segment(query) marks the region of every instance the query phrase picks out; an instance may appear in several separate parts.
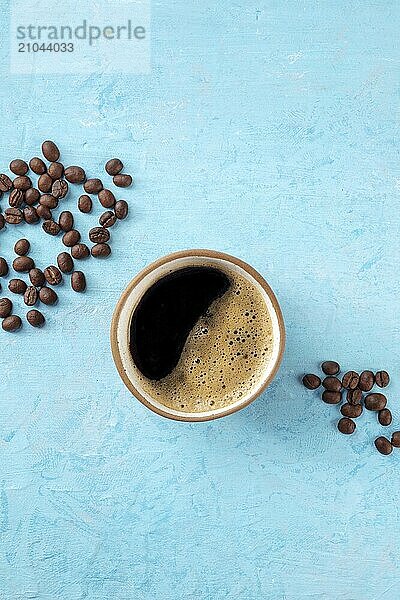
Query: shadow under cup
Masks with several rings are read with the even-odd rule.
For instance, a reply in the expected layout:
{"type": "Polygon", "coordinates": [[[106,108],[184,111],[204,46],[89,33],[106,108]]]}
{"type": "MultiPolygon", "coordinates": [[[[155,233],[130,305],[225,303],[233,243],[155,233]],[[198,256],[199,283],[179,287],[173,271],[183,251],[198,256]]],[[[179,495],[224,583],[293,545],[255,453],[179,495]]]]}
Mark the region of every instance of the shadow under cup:
{"type": "Polygon", "coordinates": [[[284,352],[285,334],[283,318],[277,299],[266,281],[249,265],[237,258],[220,252],[207,250],[189,250],[174,253],[159,259],[147,267],[134,278],[122,294],[116,306],[111,325],[111,344],[113,357],[120,376],[127,387],[136,398],[155,413],[168,418],[184,421],[206,421],[222,417],[237,411],[246,406],[262,393],[272,380],[277,372],[284,352]],[[213,267],[232,275],[237,274],[248,281],[262,297],[270,317],[272,329],[272,350],[264,370],[251,389],[239,399],[220,408],[211,409],[201,412],[188,412],[184,410],[177,410],[163,404],[145,390],[130,351],[130,330],[133,313],[144,294],[156,281],[170,273],[183,268],[195,266],[213,267]]]}

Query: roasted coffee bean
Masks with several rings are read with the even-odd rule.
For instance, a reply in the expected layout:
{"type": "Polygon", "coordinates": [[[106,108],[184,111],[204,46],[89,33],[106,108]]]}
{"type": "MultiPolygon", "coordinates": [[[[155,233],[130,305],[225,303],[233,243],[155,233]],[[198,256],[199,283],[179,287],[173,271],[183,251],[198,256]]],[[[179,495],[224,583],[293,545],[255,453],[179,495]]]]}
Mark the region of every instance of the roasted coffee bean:
{"type": "Polygon", "coordinates": [[[11,180],[8,176],[4,174],[0,174],[0,192],[6,192],[12,189],[13,185],[12,181],[11,180]]]}
{"type": "Polygon", "coordinates": [[[13,306],[12,301],[7,298],[0,298],[0,318],[6,318],[11,315],[12,310],[13,306]]]}
{"type": "Polygon", "coordinates": [[[387,386],[389,384],[390,380],[389,374],[385,371],[378,371],[375,375],[375,382],[378,387],[383,388],[387,386]]]}
{"type": "Polygon", "coordinates": [[[392,433],[391,442],[393,446],[397,448],[400,447],[400,431],[397,431],[392,433]]]}
{"type": "Polygon", "coordinates": [[[42,225],[43,230],[48,234],[53,236],[57,236],[60,233],[61,229],[58,223],[53,220],[46,220],[42,225]]]}
{"type": "Polygon", "coordinates": [[[34,261],[31,257],[27,256],[22,256],[15,258],[13,262],[13,269],[17,272],[26,273],[28,272],[35,267],[35,265],[34,261]]]}
{"type": "Polygon", "coordinates": [[[352,405],[356,405],[361,404],[362,400],[362,393],[360,389],[356,388],[357,389],[349,389],[347,392],[346,398],[348,403],[352,405]]]}
{"type": "Polygon", "coordinates": [[[57,257],[57,263],[60,270],[64,273],[69,273],[73,271],[74,265],[73,261],[70,255],[66,252],[61,252],[57,257]]]}
{"type": "Polygon", "coordinates": [[[342,380],[342,384],[345,389],[350,389],[352,390],[356,388],[359,382],[359,374],[354,371],[349,371],[343,376],[342,380]]]}
{"type": "Polygon", "coordinates": [[[70,166],[65,169],[65,171],[64,175],[68,182],[73,183],[82,183],[85,181],[86,177],[85,171],[80,167],[78,166],[70,166]]]}
{"type": "Polygon", "coordinates": [[[110,234],[108,230],[103,227],[94,227],[96,228],[92,228],[89,232],[89,239],[94,243],[103,243],[107,242],[110,238],[110,234]]]}
{"type": "Polygon", "coordinates": [[[20,190],[25,191],[30,188],[32,187],[32,182],[29,177],[25,176],[17,176],[13,181],[13,187],[20,190]]]}
{"type": "Polygon", "coordinates": [[[21,207],[24,202],[24,193],[22,190],[18,189],[13,189],[10,193],[8,201],[10,206],[16,208],[21,207]]]}
{"type": "Polygon", "coordinates": [[[92,247],[91,252],[92,256],[96,258],[104,258],[110,255],[111,254],[111,250],[110,246],[106,243],[98,243],[100,244],[96,244],[92,247]]]}
{"type": "Polygon", "coordinates": [[[339,421],[337,425],[339,431],[344,434],[348,435],[353,433],[354,432],[356,428],[356,424],[351,419],[347,417],[342,417],[339,421]]]}
{"type": "Polygon", "coordinates": [[[59,180],[54,181],[52,188],[52,195],[59,199],[63,198],[67,195],[68,191],[68,183],[61,179],[57,179],[59,180]]]}
{"type": "Polygon", "coordinates": [[[36,303],[38,299],[38,293],[35,286],[28,286],[24,294],[24,301],[27,306],[34,306],[36,303]]]}
{"type": "Polygon", "coordinates": [[[387,399],[383,394],[379,393],[373,393],[367,395],[364,400],[365,407],[369,410],[374,411],[380,411],[386,407],[387,399]]]}
{"type": "Polygon", "coordinates": [[[5,226],[5,221],[4,217],[0,212],[0,230],[2,230],[5,226]]]}
{"type": "Polygon", "coordinates": [[[30,160],[29,165],[30,168],[35,174],[40,175],[46,173],[46,166],[42,159],[38,157],[34,157],[30,160]]]}
{"type": "Polygon", "coordinates": [[[384,408],[378,412],[378,419],[379,423],[383,426],[388,426],[391,424],[392,420],[392,416],[391,412],[388,408],[384,408]]]}
{"type": "Polygon", "coordinates": [[[58,285],[61,283],[62,279],[62,275],[60,271],[56,266],[52,265],[51,265],[45,269],[44,270],[44,275],[46,280],[48,284],[53,285],[58,285]]]}
{"type": "Polygon", "coordinates": [[[103,185],[100,179],[96,178],[90,178],[92,179],[87,179],[83,186],[86,193],[91,194],[97,194],[103,189],[103,185]]]}
{"type": "Polygon", "coordinates": [[[30,242],[26,239],[20,239],[15,243],[14,247],[14,251],[17,255],[22,256],[23,256],[27,255],[30,249],[30,242]]]}
{"type": "Polygon", "coordinates": [[[2,326],[3,330],[9,332],[13,332],[17,330],[21,327],[22,323],[22,322],[19,316],[15,315],[10,315],[9,317],[5,318],[2,322],[2,326]]]}
{"type": "Polygon", "coordinates": [[[114,194],[109,190],[107,189],[102,189],[98,194],[98,198],[101,204],[104,208],[111,208],[115,205],[116,201],[114,194]]]}
{"type": "Polygon", "coordinates": [[[42,287],[45,283],[45,278],[43,273],[40,269],[36,268],[30,270],[29,275],[30,280],[33,286],[38,287],[42,287]]]}
{"type": "Polygon", "coordinates": [[[365,392],[367,392],[371,390],[374,384],[374,375],[372,371],[371,371],[365,370],[367,371],[363,371],[360,375],[360,379],[358,385],[359,389],[360,389],[365,392]]]}
{"type": "Polygon", "coordinates": [[[82,243],[78,243],[71,248],[71,253],[73,258],[80,260],[86,258],[91,255],[89,249],[86,244],[82,243]]]}
{"type": "Polygon", "coordinates": [[[79,232],[77,230],[73,229],[64,234],[62,240],[63,244],[68,247],[72,247],[77,244],[80,240],[81,237],[79,232]]]}
{"type": "Polygon", "coordinates": [[[34,205],[35,204],[39,201],[40,195],[40,191],[35,188],[29,188],[25,193],[25,203],[30,206],[34,205]]]}
{"type": "Polygon", "coordinates": [[[29,324],[34,327],[41,327],[44,325],[45,321],[44,315],[39,311],[35,309],[31,309],[33,310],[28,311],[26,315],[26,318],[29,324]]]}
{"type": "Polygon", "coordinates": [[[6,260],[2,257],[0,257],[0,276],[5,276],[8,274],[9,270],[8,264],[6,260]]]}
{"type": "Polygon", "coordinates": [[[61,178],[63,175],[64,171],[64,167],[62,163],[58,162],[52,162],[49,166],[47,170],[48,174],[52,177],[53,180],[57,180],[61,178]]]}
{"type": "Polygon", "coordinates": [[[131,176],[127,174],[118,174],[114,176],[113,177],[113,182],[117,187],[121,187],[125,188],[130,186],[131,185],[133,180],[131,176]]]}
{"type": "Polygon", "coordinates": [[[84,292],[86,288],[86,279],[84,273],[80,271],[76,271],[72,273],[71,280],[71,286],[74,291],[79,292],[84,292]]]}
{"type": "Polygon", "coordinates": [[[53,209],[57,208],[58,204],[58,198],[51,194],[42,194],[40,197],[39,201],[41,205],[46,207],[49,209],[53,209]]]}
{"type": "Polygon", "coordinates": [[[15,174],[21,176],[26,175],[29,169],[28,164],[23,160],[19,159],[15,159],[13,160],[12,160],[9,166],[10,171],[15,174]]]}
{"type": "Polygon", "coordinates": [[[323,380],[322,384],[324,388],[330,391],[340,391],[342,387],[341,381],[337,378],[332,376],[328,376],[323,380]]]}
{"type": "Polygon", "coordinates": [[[330,404],[338,404],[342,401],[342,396],[341,392],[325,390],[322,395],[322,399],[325,403],[330,404]]]}
{"type": "Polygon", "coordinates": [[[51,190],[53,183],[53,179],[47,173],[43,173],[45,174],[40,175],[37,182],[37,185],[40,191],[44,193],[49,193],[51,190]]]}
{"type": "Polygon", "coordinates": [[[8,284],[8,287],[11,292],[17,294],[23,295],[27,289],[27,285],[23,280],[19,279],[11,279],[8,284]]]}
{"type": "Polygon", "coordinates": [[[340,410],[343,416],[351,418],[357,418],[362,414],[363,410],[363,408],[361,404],[352,405],[348,403],[344,403],[341,407],[340,410]]]}
{"type": "Polygon", "coordinates": [[[123,168],[123,164],[120,159],[116,158],[115,158],[108,160],[106,164],[105,165],[105,169],[108,174],[112,176],[119,174],[122,170],[123,168]]]}
{"type": "Polygon", "coordinates": [[[52,141],[47,140],[42,143],[42,152],[44,157],[50,162],[55,162],[59,160],[60,154],[59,150],[55,143],[52,141]]]}
{"type": "Polygon", "coordinates": [[[45,220],[50,220],[52,219],[52,215],[51,210],[47,207],[43,205],[39,204],[36,208],[37,215],[41,218],[45,220]]]}
{"type": "Polygon", "coordinates": [[[46,305],[54,305],[58,300],[58,296],[56,292],[51,288],[47,287],[42,287],[39,292],[39,298],[42,303],[46,305]]]}
{"type": "Polygon", "coordinates": [[[90,213],[92,209],[92,205],[93,205],[91,198],[87,195],[82,195],[79,197],[78,204],[78,209],[83,213],[90,213]]]}
{"type": "Polygon", "coordinates": [[[7,208],[5,211],[5,221],[9,224],[15,225],[16,224],[20,224],[23,220],[23,214],[20,208],[7,208]]]}
{"type": "Polygon", "coordinates": [[[389,455],[393,451],[393,447],[391,443],[388,439],[383,436],[381,436],[376,439],[374,443],[376,448],[381,454],[385,455],[389,455]]]}
{"type": "Polygon", "coordinates": [[[71,212],[69,211],[64,211],[60,214],[59,219],[59,224],[61,228],[64,232],[67,232],[73,229],[74,223],[74,218],[71,212]]]}
{"type": "Polygon", "coordinates": [[[340,367],[338,363],[334,361],[326,361],[322,363],[321,368],[323,372],[327,375],[337,375],[340,371],[340,367]]]}
{"type": "Polygon", "coordinates": [[[128,205],[126,201],[124,200],[120,200],[118,201],[117,201],[114,208],[114,212],[117,219],[122,220],[126,218],[128,214],[128,205]]]}
{"type": "Polygon", "coordinates": [[[105,211],[99,218],[99,224],[104,227],[108,228],[112,227],[115,223],[117,219],[112,211],[105,211]]]}

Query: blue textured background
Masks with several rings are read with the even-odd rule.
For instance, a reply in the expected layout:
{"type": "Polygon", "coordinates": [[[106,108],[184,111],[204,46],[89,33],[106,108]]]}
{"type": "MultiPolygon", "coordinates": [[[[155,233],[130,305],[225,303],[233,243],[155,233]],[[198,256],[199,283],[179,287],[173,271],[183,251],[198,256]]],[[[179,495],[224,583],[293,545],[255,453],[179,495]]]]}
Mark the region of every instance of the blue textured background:
{"type": "MultiPolygon", "coordinates": [[[[8,75],[8,2],[2,2],[0,157],[3,171],[12,157],[32,157],[46,137],[58,141],[65,164],[80,161],[91,175],[99,174],[106,159],[117,154],[136,178],[135,188],[124,193],[131,206],[130,219],[113,231],[113,255],[109,261],[87,265],[89,291],[80,296],[63,287],[59,306],[45,310],[49,325],[39,332],[26,327],[17,335],[0,335],[0,600],[239,600],[384,600],[397,597],[400,572],[399,451],[383,458],[372,446],[381,429],[371,414],[362,415],[355,435],[346,439],[336,431],[337,408],[327,406],[297,383],[298,375],[326,358],[337,358],[345,368],[387,367],[395,377],[388,396],[396,421],[400,425],[398,372],[399,364],[399,236],[400,180],[399,131],[400,106],[399,3],[367,1],[197,2],[152,2],[152,73],[148,76],[77,76],[21,77],[8,75]],[[110,317],[120,292],[138,270],[166,252],[190,247],[208,247],[232,253],[255,265],[275,289],[285,314],[288,338],[286,355],[279,375],[266,394],[242,412],[214,423],[189,425],[157,418],[131,397],[118,378],[111,359],[108,336],[110,317]]],[[[59,241],[45,238],[36,227],[1,234],[1,254],[9,258],[16,237],[30,234],[33,255],[43,267],[59,252],[59,241]]],[[[80,214],[78,225],[85,230],[94,219],[80,214]]]]}

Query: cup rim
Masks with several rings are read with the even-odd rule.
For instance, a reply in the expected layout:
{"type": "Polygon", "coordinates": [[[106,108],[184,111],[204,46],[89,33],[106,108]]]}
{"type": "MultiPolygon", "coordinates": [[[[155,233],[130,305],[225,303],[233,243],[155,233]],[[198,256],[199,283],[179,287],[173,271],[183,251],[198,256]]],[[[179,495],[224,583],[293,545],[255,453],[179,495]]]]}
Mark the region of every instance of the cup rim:
{"type": "Polygon", "coordinates": [[[285,326],[281,309],[277,299],[272,289],[263,277],[252,267],[241,259],[219,251],[204,249],[190,249],[170,253],[149,264],[134,277],[123,291],[116,305],[111,321],[110,336],[112,355],[117,370],[124,384],[136,399],[153,412],[168,419],[187,422],[197,422],[210,421],[230,415],[246,407],[262,394],[274,378],[280,366],[283,356],[286,340],[285,326]],[[279,346],[277,356],[273,368],[257,390],[250,394],[242,404],[235,406],[227,406],[225,410],[215,414],[199,414],[199,416],[188,416],[169,413],[167,406],[164,410],[150,403],[136,387],[128,376],[124,368],[119,349],[118,338],[118,324],[120,315],[124,305],[133,290],[143,278],[159,267],[178,258],[201,257],[224,260],[240,267],[255,279],[267,294],[271,302],[277,318],[279,330],[279,346]]]}

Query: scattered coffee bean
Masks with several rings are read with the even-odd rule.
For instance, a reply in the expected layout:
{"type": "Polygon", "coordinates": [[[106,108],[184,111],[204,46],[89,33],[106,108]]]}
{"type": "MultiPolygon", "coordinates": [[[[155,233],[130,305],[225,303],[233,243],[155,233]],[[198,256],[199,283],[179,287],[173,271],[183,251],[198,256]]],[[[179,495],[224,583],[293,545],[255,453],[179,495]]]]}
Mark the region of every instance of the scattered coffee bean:
{"type": "Polygon", "coordinates": [[[116,217],[112,211],[106,211],[100,216],[99,220],[99,224],[105,228],[109,228],[113,226],[116,222],[116,217]]]}
{"type": "Polygon", "coordinates": [[[7,208],[5,211],[5,216],[4,214],[5,221],[9,224],[15,225],[16,224],[20,224],[23,220],[23,215],[22,211],[18,208],[7,208]]]}
{"type": "Polygon", "coordinates": [[[393,432],[391,439],[392,446],[396,447],[396,448],[400,447],[400,431],[395,431],[397,432],[393,432]]]}
{"type": "Polygon", "coordinates": [[[21,207],[24,202],[24,198],[25,196],[23,191],[19,189],[13,189],[10,193],[8,201],[11,208],[12,207],[17,208],[21,207]]]}
{"type": "Polygon", "coordinates": [[[391,424],[392,420],[392,416],[391,412],[388,408],[384,408],[378,412],[378,419],[379,423],[383,426],[387,426],[391,424]]]}
{"type": "Polygon", "coordinates": [[[27,256],[22,256],[15,258],[13,262],[13,269],[17,272],[26,273],[28,272],[35,267],[35,265],[34,261],[31,257],[27,256]]]}
{"type": "Polygon", "coordinates": [[[117,175],[121,172],[123,168],[123,164],[120,159],[116,158],[115,158],[108,160],[105,165],[105,169],[107,173],[111,176],[117,175]]]}
{"type": "Polygon", "coordinates": [[[131,176],[127,174],[118,174],[113,176],[113,182],[117,187],[121,187],[125,188],[130,186],[131,185],[133,180],[131,176]]]}
{"type": "Polygon", "coordinates": [[[39,311],[35,309],[31,309],[33,310],[28,311],[26,315],[26,318],[29,324],[34,327],[41,327],[44,325],[45,321],[44,315],[39,311]]]}
{"type": "Polygon", "coordinates": [[[42,143],[42,152],[44,157],[50,162],[55,162],[59,160],[60,154],[59,150],[55,143],[52,141],[47,140],[42,143]]]}
{"type": "Polygon", "coordinates": [[[79,260],[86,258],[91,255],[89,249],[86,244],[82,243],[78,243],[71,248],[71,253],[73,258],[79,260]]]}
{"type": "Polygon", "coordinates": [[[111,254],[111,250],[110,246],[106,243],[98,243],[100,244],[96,244],[92,247],[91,252],[92,256],[96,258],[104,258],[110,255],[111,254]]]}
{"type": "Polygon", "coordinates": [[[34,205],[38,202],[40,197],[40,193],[38,189],[34,188],[29,188],[25,193],[25,203],[30,206],[34,205]]]}
{"type": "Polygon", "coordinates": [[[17,255],[22,256],[23,256],[27,255],[30,249],[30,242],[26,239],[20,239],[15,243],[14,247],[14,251],[17,255]]]}
{"type": "Polygon", "coordinates": [[[58,223],[53,220],[47,220],[43,222],[42,227],[44,231],[48,234],[53,236],[57,236],[60,233],[61,229],[58,223]]]}
{"type": "Polygon", "coordinates": [[[86,177],[85,171],[80,167],[78,166],[70,166],[65,169],[65,173],[64,174],[67,181],[71,183],[82,183],[85,181],[86,177]]]}
{"type": "Polygon", "coordinates": [[[52,186],[52,195],[59,199],[63,198],[67,195],[68,191],[68,183],[61,179],[55,180],[52,186]]]}
{"type": "Polygon", "coordinates": [[[68,247],[72,247],[77,244],[80,240],[81,237],[79,232],[77,230],[73,229],[64,234],[62,240],[63,244],[68,247]]]}
{"type": "Polygon", "coordinates": [[[347,392],[346,399],[347,397],[347,402],[352,405],[357,405],[361,404],[362,398],[362,393],[360,389],[356,388],[357,389],[349,389],[347,392]]]}
{"type": "Polygon", "coordinates": [[[5,318],[2,322],[2,327],[4,331],[9,332],[13,332],[17,330],[21,327],[22,323],[22,322],[19,316],[15,315],[9,315],[11,316],[5,318]]]}
{"type": "Polygon", "coordinates": [[[93,179],[87,179],[83,186],[86,193],[91,194],[97,194],[103,189],[103,185],[100,179],[96,178],[91,178],[93,179]]]}
{"type": "Polygon", "coordinates": [[[22,295],[26,292],[27,285],[24,280],[18,279],[11,279],[8,284],[8,287],[11,292],[17,294],[22,295]]]}
{"type": "Polygon", "coordinates": [[[12,310],[13,306],[12,301],[7,298],[0,298],[0,318],[6,318],[11,315],[12,310]]]}
{"type": "Polygon", "coordinates": [[[12,181],[11,180],[8,176],[4,174],[0,174],[0,192],[6,192],[12,189],[13,185],[12,181]]]}
{"type": "Polygon", "coordinates": [[[66,252],[63,252],[58,255],[57,259],[57,263],[60,270],[64,273],[69,273],[73,271],[74,265],[73,261],[70,255],[66,252]]]}
{"type": "Polygon", "coordinates": [[[51,220],[52,218],[52,214],[51,210],[47,207],[41,204],[39,204],[36,209],[37,215],[41,218],[45,220],[51,220]]]}
{"type": "Polygon", "coordinates": [[[116,200],[114,195],[110,190],[106,189],[102,189],[98,194],[98,198],[101,204],[104,208],[111,208],[115,206],[116,200]]]}
{"type": "Polygon", "coordinates": [[[29,277],[31,282],[33,286],[38,287],[42,287],[45,283],[45,278],[43,273],[40,269],[36,268],[29,270],[29,277]]]}
{"type": "Polygon", "coordinates": [[[358,386],[362,391],[367,392],[371,390],[374,384],[374,375],[372,371],[370,371],[366,370],[366,371],[361,372],[359,381],[358,386]]]}
{"type": "Polygon", "coordinates": [[[388,455],[392,453],[393,447],[391,443],[388,439],[383,436],[381,436],[376,439],[374,443],[376,448],[380,453],[384,455],[388,455]]]}
{"type": "Polygon", "coordinates": [[[25,176],[17,176],[13,181],[13,187],[20,190],[25,191],[28,189],[32,187],[32,183],[29,177],[25,176]]]}
{"type": "Polygon", "coordinates": [[[322,399],[325,403],[330,404],[338,404],[342,401],[342,396],[341,392],[325,390],[322,395],[322,399]]]}
{"type": "Polygon", "coordinates": [[[302,380],[303,384],[306,388],[310,390],[314,390],[320,387],[321,383],[321,379],[316,375],[312,374],[305,374],[302,380]]]}
{"type": "Polygon", "coordinates": [[[34,157],[30,160],[29,165],[30,168],[35,174],[40,175],[46,173],[46,166],[42,159],[38,157],[34,157]]]}
{"type": "Polygon", "coordinates": [[[36,303],[38,299],[38,293],[35,286],[28,286],[24,294],[24,301],[27,306],[34,306],[36,303]]]}
{"type": "Polygon", "coordinates": [[[8,264],[6,260],[2,257],[0,257],[0,276],[5,276],[8,274],[9,270],[8,264]]]}
{"type": "Polygon", "coordinates": [[[128,214],[128,205],[126,201],[124,200],[120,200],[118,201],[117,201],[114,208],[114,212],[117,219],[122,220],[126,218],[128,214]]]}
{"type": "Polygon", "coordinates": [[[59,224],[61,228],[64,232],[67,232],[73,229],[74,223],[74,218],[71,212],[69,211],[64,211],[60,214],[59,219],[59,224]]]}
{"type": "Polygon", "coordinates": [[[0,212],[0,230],[2,230],[5,226],[5,221],[4,217],[0,212]]]}
{"type": "Polygon", "coordinates": [[[375,382],[378,387],[382,388],[387,387],[390,381],[390,379],[389,374],[385,371],[378,371],[375,375],[375,382]]]}
{"type": "Polygon", "coordinates": [[[387,399],[383,394],[379,393],[373,393],[367,395],[364,400],[365,407],[369,410],[374,411],[380,411],[386,407],[387,399]]]}
{"type": "Polygon", "coordinates": [[[341,407],[340,410],[343,416],[351,418],[357,418],[362,414],[363,410],[362,404],[358,404],[354,405],[348,403],[344,403],[341,407]]]}
{"type": "Polygon", "coordinates": [[[82,195],[79,197],[78,204],[78,209],[83,213],[90,213],[92,209],[92,205],[93,205],[91,198],[87,195],[82,195]]]}
{"type": "Polygon", "coordinates": [[[57,208],[58,204],[58,198],[57,198],[51,194],[42,194],[40,197],[39,201],[41,205],[46,207],[49,209],[53,209],[57,208]]]}
{"type": "Polygon", "coordinates": [[[47,170],[48,174],[50,175],[53,180],[58,180],[63,176],[64,172],[64,167],[62,163],[58,162],[52,162],[49,166],[47,170]]]}
{"type": "Polygon", "coordinates": [[[359,374],[354,371],[349,371],[343,376],[342,380],[342,384],[345,389],[350,389],[352,390],[356,388],[359,382],[359,374]]]}
{"type": "Polygon", "coordinates": [[[47,287],[42,287],[39,292],[39,298],[42,303],[46,305],[54,305],[58,300],[58,296],[56,292],[51,288],[47,287]]]}
{"type": "Polygon", "coordinates": [[[348,435],[354,433],[354,432],[356,428],[356,424],[351,419],[347,417],[342,417],[339,421],[337,426],[339,431],[344,434],[348,435]]]}
{"type": "Polygon", "coordinates": [[[338,363],[334,361],[326,361],[322,363],[321,368],[323,372],[327,375],[337,375],[340,371],[340,367],[338,363]]]}
{"type": "Polygon", "coordinates": [[[10,171],[17,175],[21,176],[25,175],[28,171],[29,169],[28,164],[23,160],[19,159],[16,159],[12,160],[9,166],[10,171]]]}
{"type": "Polygon", "coordinates": [[[323,387],[327,390],[332,391],[340,391],[342,387],[341,381],[337,378],[332,376],[327,376],[322,382],[323,387]]]}
{"type": "Polygon", "coordinates": [[[46,280],[48,284],[55,286],[60,284],[62,280],[62,275],[59,269],[55,266],[51,265],[45,269],[44,270],[44,275],[46,280]]]}
{"type": "Polygon", "coordinates": [[[40,191],[44,193],[48,193],[51,191],[53,183],[53,179],[47,173],[43,173],[45,174],[40,175],[37,182],[37,185],[40,191]]]}
{"type": "Polygon", "coordinates": [[[84,273],[80,271],[76,271],[72,273],[71,280],[71,286],[74,291],[79,292],[84,292],[86,288],[86,279],[84,273]]]}
{"type": "Polygon", "coordinates": [[[96,228],[92,228],[89,232],[89,239],[94,243],[103,243],[107,242],[110,238],[110,234],[108,230],[103,227],[94,227],[96,228]]]}

